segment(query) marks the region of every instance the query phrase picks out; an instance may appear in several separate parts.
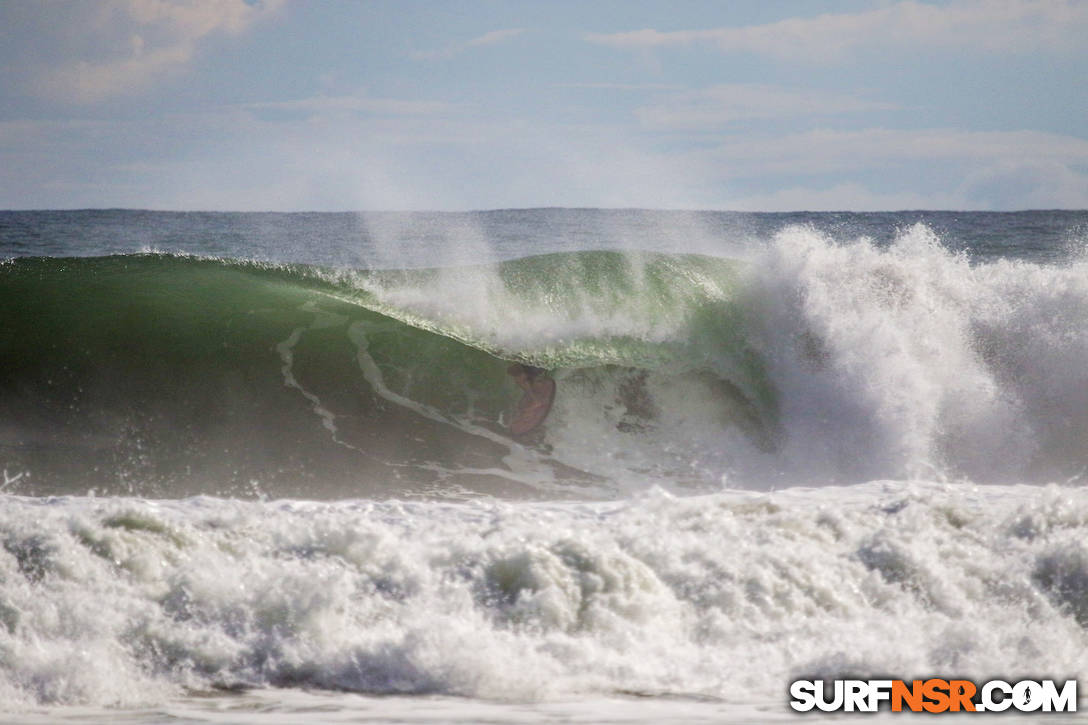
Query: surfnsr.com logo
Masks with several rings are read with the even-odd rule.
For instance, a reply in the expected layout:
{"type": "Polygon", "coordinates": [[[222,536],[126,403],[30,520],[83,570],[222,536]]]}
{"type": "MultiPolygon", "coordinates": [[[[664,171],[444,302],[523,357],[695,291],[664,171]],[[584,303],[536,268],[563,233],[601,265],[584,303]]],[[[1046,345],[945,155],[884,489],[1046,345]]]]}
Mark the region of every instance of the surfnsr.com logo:
{"type": "Polygon", "coordinates": [[[1060,686],[1053,680],[1024,680],[1012,683],[1001,680],[991,680],[980,685],[968,680],[931,678],[924,680],[865,680],[855,679],[826,681],[822,680],[796,680],[790,686],[790,705],[795,711],[804,712],[813,711],[877,712],[886,702],[892,712],[1000,712],[1010,710],[1022,712],[1075,712],[1077,707],[1077,680],[1067,680],[1060,686]]]}

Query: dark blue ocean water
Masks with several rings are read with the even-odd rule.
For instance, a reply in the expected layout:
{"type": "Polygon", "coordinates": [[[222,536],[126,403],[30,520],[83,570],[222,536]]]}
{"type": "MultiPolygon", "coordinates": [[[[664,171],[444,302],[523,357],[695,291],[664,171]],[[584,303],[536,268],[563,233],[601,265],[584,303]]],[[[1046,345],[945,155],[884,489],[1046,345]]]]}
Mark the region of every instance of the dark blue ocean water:
{"type": "Polygon", "coordinates": [[[931,229],[951,251],[965,251],[974,259],[1009,258],[1043,262],[1060,260],[1083,247],[1088,236],[1088,211],[959,212],[927,211],[865,213],[837,212],[760,213],[582,209],[532,209],[450,213],[256,213],[168,212],[133,210],[0,211],[0,256],[95,256],[152,250],[287,262],[365,267],[426,265],[433,261],[476,262],[550,252],[601,249],[631,249],[728,254],[765,243],[789,225],[807,225],[841,241],[865,237],[887,246],[899,232],[921,222],[931,229]]]}

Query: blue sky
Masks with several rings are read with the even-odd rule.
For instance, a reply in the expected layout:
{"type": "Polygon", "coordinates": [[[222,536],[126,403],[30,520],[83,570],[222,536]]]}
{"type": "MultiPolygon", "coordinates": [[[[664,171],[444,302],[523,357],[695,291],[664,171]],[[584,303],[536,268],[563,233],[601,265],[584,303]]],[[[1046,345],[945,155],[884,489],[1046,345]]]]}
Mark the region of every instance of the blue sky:
{"type": "Polygon", "coordinates": [[[709,2],[409,2],[91,0],[79,3],[6,0],[0,14],[0,208],[133,207],[167,209],[266,210],[462,209],[567,206],[797,210],[1088,208],[1088,0],[709,2]]]}

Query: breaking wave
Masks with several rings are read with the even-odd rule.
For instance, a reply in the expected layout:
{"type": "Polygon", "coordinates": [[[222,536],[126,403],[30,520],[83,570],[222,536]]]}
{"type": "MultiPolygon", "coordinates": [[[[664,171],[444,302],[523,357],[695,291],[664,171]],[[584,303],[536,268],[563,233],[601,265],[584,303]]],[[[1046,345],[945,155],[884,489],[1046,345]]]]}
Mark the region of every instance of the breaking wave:
{"type": "Polygon", "coordinates": [[[518,497],[609,496],[658,484],[690,490],[856,482],[881,478],[969,479],[985,483],[1077,479],[1088,466],[1088,268],[1083,260],[1048,266],[1007,260],[974,264],[944,248],[929,229],[918,224],[885,248],[863,240],[839,243],[808,227],[785,228],[765,251],[742,261],[695,255],[614,252],[557,253],[485,265],[413,270],[362,271],[149,253],[95,258],[19,258],[0,265],[0,294],[6,313],[0,395],[4,410],[0,439],[11,490],[23,493],[105,492],[172,497],[197,494],[341,497],[477,491],[518,497]],[[544,427],[528,438],[511,437],[504,425],[520,393],[504,372],[511,360],[547,368],[559,383],[556,404],[544,427]]]}

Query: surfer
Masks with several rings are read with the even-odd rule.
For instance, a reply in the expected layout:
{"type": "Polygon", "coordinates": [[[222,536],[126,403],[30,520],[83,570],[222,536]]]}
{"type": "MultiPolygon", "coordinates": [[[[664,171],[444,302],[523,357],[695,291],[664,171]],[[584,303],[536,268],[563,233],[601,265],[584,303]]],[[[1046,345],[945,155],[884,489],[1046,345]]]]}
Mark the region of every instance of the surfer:
{"type": "Polygon", "coordinates": [[[546,375],[544,369],[516,363],[508,368],[507,373],[513,377],[515,383],[526,392],[519,402],[514,416],[509,425],[510,431],[516,435],[527,433],[538,427],[547,416],[554,400],[556,389],[555,381],[546,375]]]}

